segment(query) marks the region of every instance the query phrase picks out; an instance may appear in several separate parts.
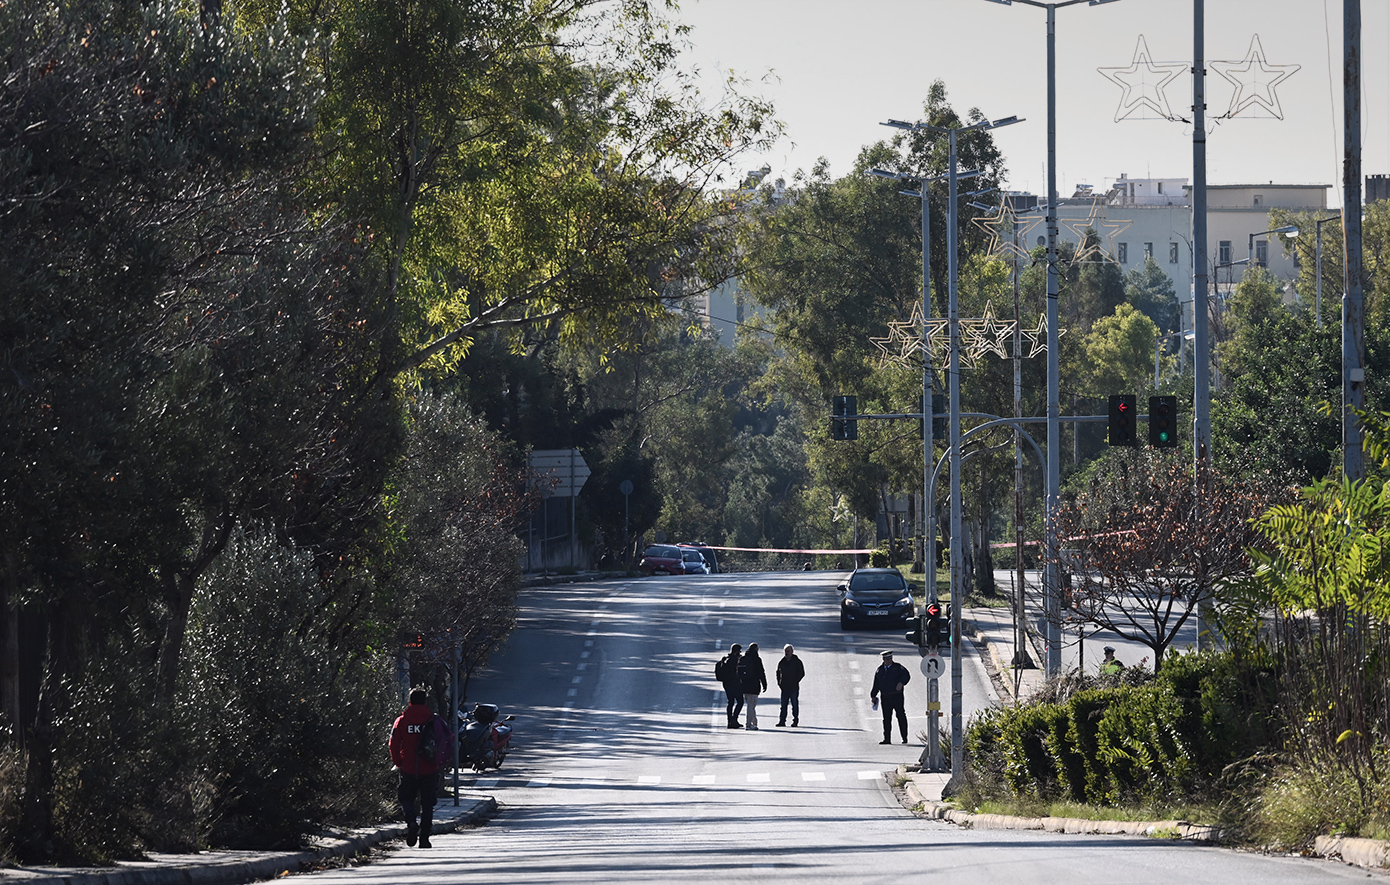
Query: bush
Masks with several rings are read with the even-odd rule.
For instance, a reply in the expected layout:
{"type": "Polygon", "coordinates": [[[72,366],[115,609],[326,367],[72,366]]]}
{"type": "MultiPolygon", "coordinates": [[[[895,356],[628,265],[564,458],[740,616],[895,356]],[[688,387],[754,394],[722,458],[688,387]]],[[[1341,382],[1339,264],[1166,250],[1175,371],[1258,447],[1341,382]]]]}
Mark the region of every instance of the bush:
{"type": "Polygon", "coordinates": [[[397,708],[390,660],[363,652],[360,644],[321,636],[312,625],[329,601],[308,553],[280,546],[260,532],[238,532],[214,569],[200,585],[191,616],[179,714],[196,765],[187,806],[210,844],[236,848],[293,848],[324,822],[351,823],[375,820],[389,813],[390,765],[382,739],[397,708]]]}
{"type": "Polygon", "coordinates": [[[876,550],[871,551],[869,555],[869,567],[874,568],[888,568],[891,564],[891,560],[887,548],[881,548],[876,550]]]}
{"type": "Polygon", "coordinates": [[[1015,795],[1043,799],[1056,797],[1062,776],[1061,767],[1050,743],[1059,731],[1065,728],[1067,714],[1063,707],[1053,704],[1034,704],[1017,708],[1006,718],[1001,727],[999,743],[1003,764],[1004,779],[1015,795]]]}

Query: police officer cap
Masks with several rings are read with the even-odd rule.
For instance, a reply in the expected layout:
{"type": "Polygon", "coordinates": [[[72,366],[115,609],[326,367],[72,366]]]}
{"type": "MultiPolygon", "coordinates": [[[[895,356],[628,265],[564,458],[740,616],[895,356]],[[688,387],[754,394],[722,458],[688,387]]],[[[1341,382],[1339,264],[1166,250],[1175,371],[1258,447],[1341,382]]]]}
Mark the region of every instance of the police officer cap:
{"type": "Polygon", "coordinates": [[[882,657],[892,657],[893,653],[891,650],[885,650],[880,653],[882,657]]]}

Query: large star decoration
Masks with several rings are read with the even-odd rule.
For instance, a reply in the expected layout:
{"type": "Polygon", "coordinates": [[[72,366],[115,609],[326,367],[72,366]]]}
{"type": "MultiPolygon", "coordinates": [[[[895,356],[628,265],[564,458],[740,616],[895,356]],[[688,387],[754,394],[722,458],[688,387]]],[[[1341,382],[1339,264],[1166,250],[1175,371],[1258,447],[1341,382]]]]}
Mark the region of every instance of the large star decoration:
{"type": "MultiPolygon", "coordinates": [[[[1002,358],[1009,358],[1010,345],[1015,337],[1016,321],[998,319],[991,303],[986,305],[984,317],[959,320],[961,341],[960,352],[962,366],[973,369],[982,358],[992,353],[1002,358]]],[[[912,359],[922,351],[922,324],[919,318],[915,324],[911,321],[891,321],[889,336],[870,339],[880,353],[880,366],[894,365],[906,368],[920,368],[920,362],[912,359]]],[[[934,317],[926,321],[927,351],[934,365],[944,366],[949,356],[950,332],[948,318],[934,317]]],[[[1041,314],[1034,330],[1020,328],[1018,335],[1029,352],[1018,354],[1022,358],[1032,358],[1047,351],[1046,316],[1041,314]]],[[[920,311],[916,310],[914,316],[921,317],[920,311]]]]}
{"type": "Polygon", "coordinates": [[[1073,221],[1062,222],[1065,226],[1076,237],[1076,248],[1069,262],[1064,264],[1074,264],[1105,260],[1106,256],[1102,248],[1103,240],[1099,238],[1088,241],[1086,233],[1088,229],[1099,229],[1105,217],[1100,198],[1094,198],[1091,204],[1087,217],[1073,221]]]}
{"type": "Polygon", "coordinates": [[[1166,97],[1164,87],[1190,67],[1184,63],[1153,63],[1144,36],[1140,34],[1131,64],[1127,67],[1103,67],[1096,69],[1105,77],[1120,86],[1124,91],[1114,119],[1118,122],[1146,108],[1163,119],[1170,120],[1180,119],[1173,113],[1166,97]]]}
{"type": "Polygon", "coordinates": [[[1210,62],[1211,67],[1235,88],[1230,104],[1223,118],[1231,118],[1251,107],[1260,108],[1275,119],[1283,119],[1281,106],[1274,88],[1300,69],[1301,65],[1271,65],[1266,62],[1259,36],[1254,34],[1245,58],[1239,62],[1210,62]]]}
{"type": "Polygon", "coordinates": [[[1068,264],[1117,262],[1114,256],[1114,240],[1117,235],[1130,227],[1134,223],[1130,220],[1112,220],[1107,217],[1103,203],[1099,197],[1092,201],[1090,209],[1086,218],[1063,223],[1076,237],[1077,248],[1068,264]],[[1094,229],[1097,234],[1096,239],[1088,242],[1086,235],[1087,229],[1094,229]]]}
{"type": "Polygon", "coordinates": [[[1021,218],[1014,208],[1006,202],[998,213],[971,219],[973,224],[991,236],[986,256],[1012,262],[1020,259],[1027,260],[1030,254],[1027,242],[1027,235],[1044,219],[1040,216],[1021,218]]]}
{"type": "Polygon", "coordinates": [[[996,318],[992,303],[987,302],[983,317],[962,324],[963,350],[973,366],[980,358],[992,352],[1001,358],[1008,358],[1007,344],[1013,334],[1013,321],[1001,321],[996,318]]]}

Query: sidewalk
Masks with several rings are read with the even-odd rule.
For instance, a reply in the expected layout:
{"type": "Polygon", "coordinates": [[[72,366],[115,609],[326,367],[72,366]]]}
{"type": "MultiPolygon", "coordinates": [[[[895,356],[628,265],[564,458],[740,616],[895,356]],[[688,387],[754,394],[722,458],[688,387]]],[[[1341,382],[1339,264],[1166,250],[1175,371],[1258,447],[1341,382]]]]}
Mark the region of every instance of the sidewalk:
{"type": "MultiPolygon", "coordinates": [[[[311,848],[294,852],[214,851],[175,855],[151,854],[146,861],[122,862],[108,868],[13,867],[0,870],[0,883],[23,885],[216,885],[235,885],[270,879],[315,868],[326,862],[359,854],[387,841],[404,838],[405,823],[393,823],[380,826],[345,831],[315,839],[311,848]]],[[[455,808],[452,796],[441,799],[435,810],[434,833],[446,833],[484,821],[497,811],[497,801],[489,795],[461,795],[455,808]]]]}

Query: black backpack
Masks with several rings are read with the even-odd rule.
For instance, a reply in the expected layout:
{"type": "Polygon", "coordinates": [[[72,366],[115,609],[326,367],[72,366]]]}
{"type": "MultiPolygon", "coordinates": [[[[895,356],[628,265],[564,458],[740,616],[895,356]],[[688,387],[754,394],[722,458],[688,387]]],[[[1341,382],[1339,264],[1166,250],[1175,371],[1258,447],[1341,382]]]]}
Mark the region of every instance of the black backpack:
{"type": "Polygon", "coordinates": [[[728,666],[728,657],[724,656],[715,664],[714,673],[716,680],[722,683],[728,681],[729,677],[728,666]]]}
{"type": "Polygon", "coordinates": [[[437,757],[439,750],[439,731],[436,725],[436,717],[432,717],[421,732],[417,741],[416,750],[416,755],[423,760],[427,761],[431,764],[437,764],[437,757]]]}

